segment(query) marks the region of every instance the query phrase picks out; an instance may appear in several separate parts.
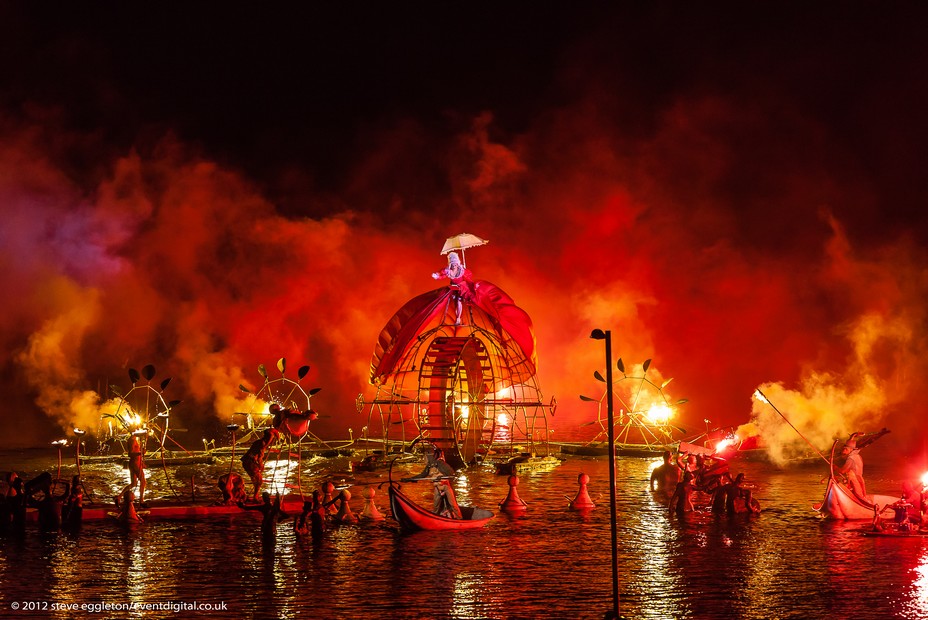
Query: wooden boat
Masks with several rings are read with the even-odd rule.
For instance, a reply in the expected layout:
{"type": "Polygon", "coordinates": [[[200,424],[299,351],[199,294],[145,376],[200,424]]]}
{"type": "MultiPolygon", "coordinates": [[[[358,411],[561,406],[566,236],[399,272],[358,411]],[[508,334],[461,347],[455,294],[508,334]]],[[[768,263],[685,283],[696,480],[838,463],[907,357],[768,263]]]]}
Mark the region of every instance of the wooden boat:
{"type": "Polygon", "coordinates": [[[827,518],[851,520],[856,519],[873,519],[878,515],[882,518],[891,518],[895,515],[891,505],[899,501],[899,497],[884,495],[867,495],[865,499],[857,496],[848,485],[839,479],[834,470],[834,454],[837,441],[832,446],[830,465],[830,474],[823,501],[813,508],[827,518]]]}
{"type": "Polygon", "coordinates": [[[813,508],[821,513],[824,517],[836,519],[865,519],[872,520],[878,512],[881,518],[891,518],[895,515],[890,505],[898,501],[898,497],[883,495],[868,495],[866,499],[861,498],[854,494],[848,486],[832,475],[829,479],[823,502],[813,508]]]}
{"type": "Polygon", "coordinates": [[[455,530],[474,529],[482,527],[493,517],[493,513],[480,508],[469,506],[459,506],[454,498],[453,491],[448,487],[449,497],[461,518],[451,518],[437,514],[420,506],[401,491],[399,483],[391,480],[388,490],[390,504],[393,517],[400,524],[401,528],[407,531],[428,530],[455,530]]]}

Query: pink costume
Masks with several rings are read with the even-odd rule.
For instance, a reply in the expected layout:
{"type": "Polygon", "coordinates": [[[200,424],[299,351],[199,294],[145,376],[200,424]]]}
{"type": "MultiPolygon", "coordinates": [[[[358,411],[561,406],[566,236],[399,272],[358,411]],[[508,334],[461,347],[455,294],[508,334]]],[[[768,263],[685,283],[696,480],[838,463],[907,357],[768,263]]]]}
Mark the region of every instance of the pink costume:
{"type": "Polygon", "coordinates": [[[454,299],[456,302],[456,325],[461,325],[462,300],[470,301],[474,298],[475,285],[473,281],[471,272],[462,265],[458,256],[455,252],[450,252],[448,256],[448,266],[439,271],[432,274],[433,279],[449,278],[454,299]]]}
{"type": "Polygon", "coordinates": [[[450,279],[452,285],[459,287],[461,293],[464,298],[470,298],[473,293],[473,284],[471,272],[463,266],[455,252],[450,252],[448,258],[448,266],[444,268],[440,271],[432,274],[433,279],[439,279],[446,277],[450,279]]]}

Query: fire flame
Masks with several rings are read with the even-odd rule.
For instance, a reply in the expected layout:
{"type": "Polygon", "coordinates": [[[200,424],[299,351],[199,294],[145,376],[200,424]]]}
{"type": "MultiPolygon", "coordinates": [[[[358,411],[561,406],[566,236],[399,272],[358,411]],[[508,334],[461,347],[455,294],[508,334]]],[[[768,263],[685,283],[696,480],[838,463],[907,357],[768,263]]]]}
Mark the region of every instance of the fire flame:
{"type": "Polygon", "coordinates": [[[645,415],[650,422],[657,424],[664,424],[668,422],[673,415],[673,411],[671,407],[663,403],[659,403],[651,406],[647,411],[645,415]]]}
{"type": "Polygon", "coordinates": [[[737,443],[739,439],[736,435],[722,439],[718,442],[715,447],[715,452],[719,453],[731,446],[737,443]]]}

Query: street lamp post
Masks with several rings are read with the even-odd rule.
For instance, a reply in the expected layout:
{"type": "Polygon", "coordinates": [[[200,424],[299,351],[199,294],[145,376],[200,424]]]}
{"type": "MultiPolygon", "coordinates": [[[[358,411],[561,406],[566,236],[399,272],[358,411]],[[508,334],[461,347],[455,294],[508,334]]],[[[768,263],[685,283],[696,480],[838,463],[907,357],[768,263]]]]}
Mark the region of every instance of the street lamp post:
{"type": "Polygon", "coordinates": [[[609,471],[610,477],[610,507],[611,543],[613,610],[605,618],[619,620],[619,594],[618,571],[617,542],[616,485],[614,421],[611,337],[610,330],[593,329],[590,338],[597,340],[605,340],[607,398],[607,406],[609,471]]]}

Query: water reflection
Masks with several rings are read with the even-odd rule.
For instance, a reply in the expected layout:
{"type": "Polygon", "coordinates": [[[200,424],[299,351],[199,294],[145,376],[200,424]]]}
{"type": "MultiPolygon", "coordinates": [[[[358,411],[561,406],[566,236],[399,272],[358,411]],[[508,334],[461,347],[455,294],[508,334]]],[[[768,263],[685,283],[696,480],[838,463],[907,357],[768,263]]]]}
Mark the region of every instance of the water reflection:
{"type": "MultiPolygon", "coordinates": [[[[114,522],[87,522],[77,535],[42,536],[31,526],[24,539],[6,537],[0,547],[0,605],[37,596],[62,602],[228,601],[231,617],[522,618],[600,618],[611,606],[608,491],[608,469],[605,459],[575,459],[549,472],[520,475],[519,493],[529,508],[519,520],[497,515],[483,531],[400,535],[393,521],[331,528],[320,543],[297,539],[286,521],[273,541],[263,542],[258,513],[196,521],[148,522],[129,528],[114,522]],[[576,496],[578,474],[590,475],[589,490],[598,507],[585,515],[567,510],[567,499],[576,496]]],[[[621,608],[624,616],[638,618],[825,618],[852,615],[856,618],[928,618],[928,545],[921,537],[902,540],[860,536],[866,524],[819,521],[810,507],[823,490],[820,470],[775,471],[758,464],[742,464],[765,510],[758,518],[731,518],[700,511],[681,519],[669,514],[663,500],[647,491],[652,461],[622,458],[617,463],[621,608]]],[[[489,470],[473,470],[455,481],[459,500],[495,510],[508,491],[507,479],[489,470]]],[[[195,477],[205,484],[228,470],[228,463],[178,468],[149,476],[160,494],[195,477]]],[[[343,464],[303,463],[303,488],[314,488],[345,469],[343,464]]],[[[113,489],[124,483],[124,469],[107,467],[85,472],[97,489],[113,489]]],[[[430,485],[404,485],[429,503],[430,485]]],[[[385,492],[376,496],[381,512],[388,513],[385,492]]],[[[294,485],[295,464],[290,464],[284,483],[294,485]]],[[[135,617],[163,617],[164,612],[138,613],[135,617]]],[[[421,465],[411,464],[408,473],[419,473],[421,465]]]]}

